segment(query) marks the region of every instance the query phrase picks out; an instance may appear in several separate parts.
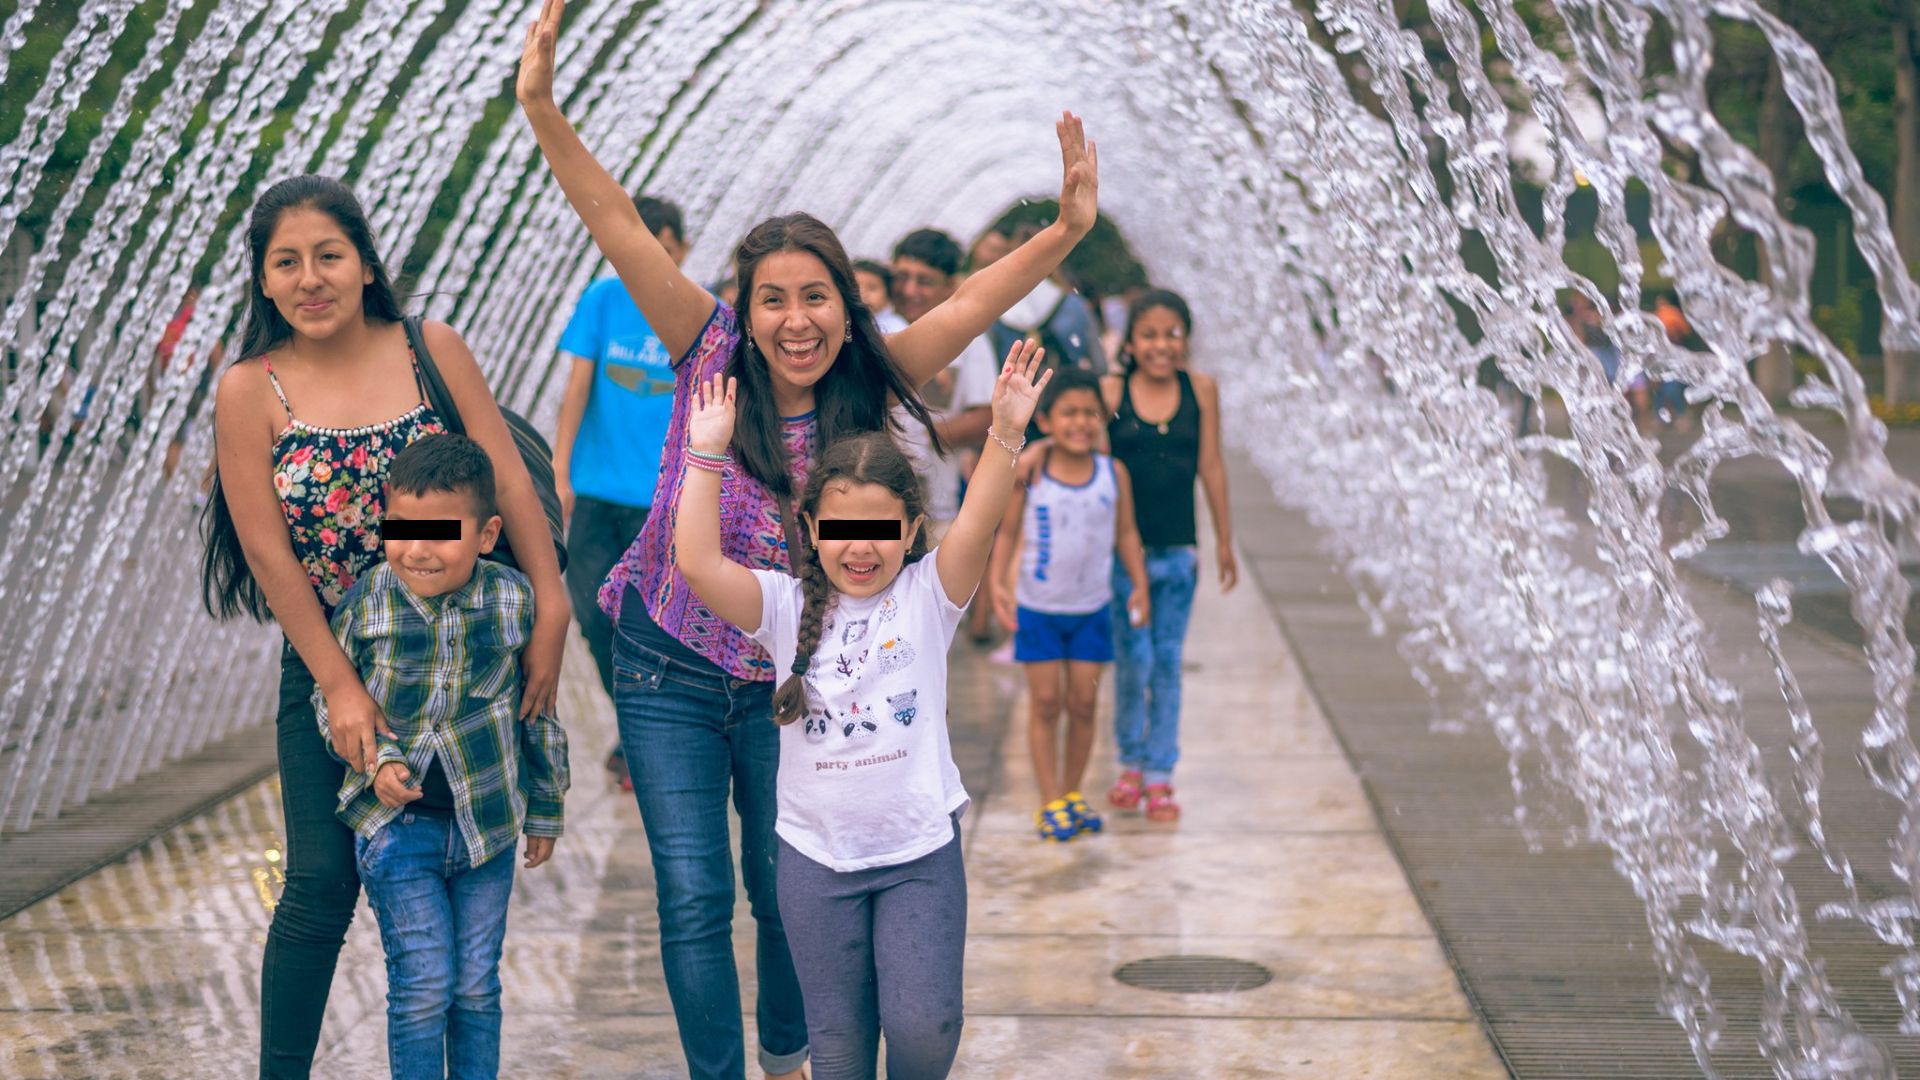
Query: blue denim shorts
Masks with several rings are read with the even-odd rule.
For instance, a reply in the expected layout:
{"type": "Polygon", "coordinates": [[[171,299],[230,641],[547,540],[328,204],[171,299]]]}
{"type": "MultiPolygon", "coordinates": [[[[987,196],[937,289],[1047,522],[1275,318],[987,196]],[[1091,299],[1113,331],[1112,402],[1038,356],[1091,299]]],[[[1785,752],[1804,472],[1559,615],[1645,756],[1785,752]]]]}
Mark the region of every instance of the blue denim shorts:
{"type": "Polygon", "coordinates": [[[1114,659],[1111,621],[1107,606],[1085,614],[1058,614],[1039,612],[1019,606],[1014,641],[1014,659],[1022,663],[1072,661],[1107,663],[1114,659]]]}

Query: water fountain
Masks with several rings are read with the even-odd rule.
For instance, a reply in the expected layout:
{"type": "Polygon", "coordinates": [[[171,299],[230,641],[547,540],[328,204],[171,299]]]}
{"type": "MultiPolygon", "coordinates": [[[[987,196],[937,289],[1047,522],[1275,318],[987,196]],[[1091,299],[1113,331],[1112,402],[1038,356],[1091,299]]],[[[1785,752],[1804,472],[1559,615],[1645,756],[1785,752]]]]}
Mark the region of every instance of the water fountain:
{"type": "MultiPolygon", "coordinates": [[[[1831,79],[1807,46],[1754,0],[1557,0],[1568,63],[1536,41],[1509,0],[1428,2],[1454,68],[1441,76],[1384,0],[1322,0],[1310,17],[1283,4],[1002,0],[577,0],[561,43],[559,90],[585,138],[629,185],[673,194],[695,223],[690,271],[712,279],[743,227],[771,212],[804,207],[835,223],[857,254],[927,222],[970,234],[1012,198],[1053,184],[1047,118],[1063,104],[1082,112],[1105,150],[1102,199],[1156,277],[1193,298],[1209,362],[1231,385],[1229,421],[1290,503],[1306,507],[1416,672],[1467,690],[1474,714],[1513,754],[1517,807],[1548,796],[1578,810],[1580,837],[1606,844],[1646,906],[1667,999],[1705,1068],[1722,1026],[1696,952],[1701,942],[1753,957],[1769,993],[1758,1041],[1784,1076],[1885,1072],[1884,1052],[1843,1009],[1806,937],[1810,913],[1783,879],[1795,827],[1808,833],[1843,895],[1817,914],[1864,924],[1902,956],[1884,973],[1909,1031],[1920,1031],[1920,955],[1911,942],[1920,869],[1920,759],[1906,722],[1912,668],[1896,542],[1912,529],[1917,490],[1890,470],[1859,377],[1810,319],[1808,239],[1781,219],[1767,170],[1714,119],[1703,90],[1715,16],[1762,30],[1833,189],[1846,202],[1885,306],[1884,347],[1920,350],[1920,298],[1840,131],[1831,79]],[[1818,827],[1823,745],[1776,635],[1792,614],[1789,589],[1763,589],[1758,619],[1796,725],[1790,801],[1777,798],[1674,567],[1724,532],[1705,485],[1718,463],[1751,454],[1775,459],[1799,480],[1810,520],[1799,542],[1846,580],[1867,633],[1876,713],[1857,750],[1900,820],[1888,851],[1839,851],[1818,827]],[[1557,312],[1556,291],[1572,288],[1598,301],[1629,366],[1686,380],[1706,407],[1703,438],[1664,468],[1557,312]],[[1490,34],[1551,150],[1543,236],[1518,212],[1508,175],[1511,112],[1481,61],[1490,34]],[[1774,341],[1817,361],[1795,402],[1844,417],[1849,439],[1838,459],[1760,396],[1744,369],[1774,341]],[[1652,233],[1707,353],[1675,349],[1638,307],[1645,267],[1625,207],[1629,182],[1650,193],[1652,233]],[[1553,388],[1565,400],[1570,435],[1522,439],[1472,374],[1490,357],[1525,391],[1553,388]],[[1598,195],[1598,235],[1621,272],[1612,297],[1565,266],[1565,207],[1583,186],[1598,195]],[[1744,281],[1715,261],[1708,237],[1728,217],[1766,249],[1766,280],[1744,281]],[[1571,519],[1546,497],[1543,455],[1577,467],[1588,494],[1586,522],[1571,519]],[[1658,505],[1670,484],[1699,500],[1705,524],[1670,551],[1658,505]],[[1906,896],[1863,901],[1849,860],[1885,860],[1906,896]],[[1325,43],[1364,60],[1377,113],[1359,101],[1325,43]],[[1822,502],[1841,472],[1864,517],[1835,522],[1822,502]],[[1494,281],[1466,269],[1468,232],[1493,255],[1494,281]],[[1604,106],[1604,137],[1575,123],[1575,97],[1604,106]],[[1698,156],[1698,179],[1669,175],[1665,146],[1698,156]],[[1648,75],[1647,40],[1670,41],[1669,74],[1648,75]]],[[[209,623],[197,608],[193,503],[211,426],[196,416],[173,474],[159,468],[211,349],[232,331],[246,272],[237,214],[266,183],[307,170],[345,174],[364,197],[392,263],[417,269],[421,307],[465,331],[504,402],[546,422],[558,403],[552,350],[571,300],[599,264],[509,105],[512,63],[535,0],[90,0],[71,6],[20,0],[1,21],[0,253],[15,252],[0,331],[8,345],[0,460],[0,830],[23,830],[269,716],[275,634],[209,623]],[[47,171],[81,107],[104,116],[66,181],[47,171]],[[161,330],[201,285],[172,364],[144,389],[161,330]],[[57,55],[27,57],[28,39],[60,41],[57,55]]]]}

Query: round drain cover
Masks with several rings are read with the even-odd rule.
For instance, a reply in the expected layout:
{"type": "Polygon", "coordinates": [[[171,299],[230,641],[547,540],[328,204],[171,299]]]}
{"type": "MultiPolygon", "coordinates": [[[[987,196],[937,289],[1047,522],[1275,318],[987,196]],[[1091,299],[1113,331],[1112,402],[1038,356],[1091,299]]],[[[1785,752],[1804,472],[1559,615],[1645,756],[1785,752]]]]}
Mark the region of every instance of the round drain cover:
{"type": "Polygon", "coordinates": [[[1273,971],[1255,962],[1223,957],[1194,955],[1170,955],[1129,962],[1115,970],[1114,977],[1122,983],[1142,989],[1172,993],[1230,993],[1254,989],[1273,981],[1273,971]]]}

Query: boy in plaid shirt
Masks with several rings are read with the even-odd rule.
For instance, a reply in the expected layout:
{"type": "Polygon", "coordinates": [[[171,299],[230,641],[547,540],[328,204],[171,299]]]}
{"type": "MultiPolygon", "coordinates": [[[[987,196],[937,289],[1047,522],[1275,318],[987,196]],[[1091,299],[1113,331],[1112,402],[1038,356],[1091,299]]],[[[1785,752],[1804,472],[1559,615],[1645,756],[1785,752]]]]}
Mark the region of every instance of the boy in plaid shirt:
{"type": "MultiPolygon", "coordinates": [[[[503,523],[495,511],[494,471],[484,449],[461,434],[432,434],[416,440],[390,463],[382,528],[386,560],[355,582],[333,615],[332,630],[394,732],[380,735],[372,775],[349,771],[339,794],[338,816],[354,830],[358,869],[379,924],[389,979],[389,1054],[393,1077],[491,1077],[497,1074],[501,1022],[499,964],[513,879],[513,849],[524,830],[528,869],[546,862],[562,829],[562,798],[569,784],[565,733],[551,715],[520,721],[520,655],[533,627],[533,592],[528,579],[514,569],[478,558],[493,548],[503,523]]],[[[331,744],[325,700],[317,689],[313,699],[321,734],[331,744]]]]}

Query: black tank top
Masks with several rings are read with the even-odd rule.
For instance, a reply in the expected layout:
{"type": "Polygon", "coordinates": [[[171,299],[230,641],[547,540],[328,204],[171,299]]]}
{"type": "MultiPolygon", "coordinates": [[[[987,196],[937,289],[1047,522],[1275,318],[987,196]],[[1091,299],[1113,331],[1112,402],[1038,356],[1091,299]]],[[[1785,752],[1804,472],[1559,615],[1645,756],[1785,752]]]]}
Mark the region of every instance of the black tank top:
{"type": "Polygon", "coordinates": [[[1194,545],[1197,539],[1193,488],[1197,474],[1200,443],[1200,407],[1187,372],[1176,372],[1180,390],[1179,403],[1173,416],[1164,423],[1154,424],[1141,421],[1131,400],[1131,375],[1124,378],[1122,399],[1108,429],[1111,452],[1130,472],[1136,516],[1143,544],[1148,548],[1194,545]]]}

